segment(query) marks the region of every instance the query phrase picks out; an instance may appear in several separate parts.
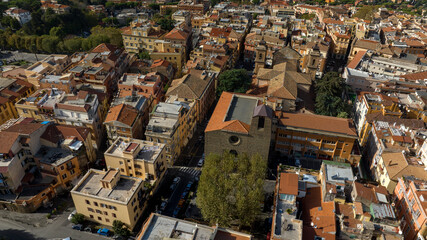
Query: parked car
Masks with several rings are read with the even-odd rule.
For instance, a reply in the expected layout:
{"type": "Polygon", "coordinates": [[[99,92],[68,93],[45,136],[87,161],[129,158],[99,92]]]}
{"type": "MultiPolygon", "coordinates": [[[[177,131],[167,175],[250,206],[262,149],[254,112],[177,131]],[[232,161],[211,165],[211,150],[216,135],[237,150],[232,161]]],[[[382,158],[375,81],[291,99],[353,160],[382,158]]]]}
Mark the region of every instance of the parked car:
{"type": "Polygon", "coordinates": [[[179,177],[177,177],[173,179],[173,184],[178,184],[180,182],[181,178],[179,177]]]}
{"type": "Polygon", "coordinates": [[[92,228],[89,226],[88,226],[84,228],[84,231],[88,232],[92,232],[92,228]]]}
{"type": "Polygon", "coordinates": [[[173,217],[177,217],[180,210],[180,208],[176,208],[173,213],[173,217]]]}
{"type": "Polygon", "coordinates": [[[163,201],[160,206],[160,210],[162,211],[166,208],[167,204],[167,201],[163,201]]]}
{"type": "Polygon", "coordinates": [[[68,217],[68,221],[71,221],[73,217],[77,212],[75,209],[74,211],[72,211],[68,217]]]}
{"type": "Polygon", "coordinates": [[[197,165],[198,167],[202,167],[204,163],[204,159],[202,158],[201,158],[198,163],[197,165]]]}
{"type": "Polygon", "coordinates": [[[105,228],[102,228],[100,229],[96,232],[100,235],[104,236],[108,236],[110,232],[109,229],[105,228]]]}
{"type": "Polygon", "coordinates": [[[83,225],[81,224],[74,224],[76,225],[72,225],[72,229],[82,231],[83,229],[83,225]]]}

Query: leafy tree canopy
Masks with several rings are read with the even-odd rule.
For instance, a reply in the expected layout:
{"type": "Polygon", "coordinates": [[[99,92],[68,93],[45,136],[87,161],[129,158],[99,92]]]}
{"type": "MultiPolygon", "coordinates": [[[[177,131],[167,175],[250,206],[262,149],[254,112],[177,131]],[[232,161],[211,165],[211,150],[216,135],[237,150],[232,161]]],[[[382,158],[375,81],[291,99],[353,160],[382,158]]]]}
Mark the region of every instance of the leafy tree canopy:
{"type": "Polygon", "coordinates": [[[336,117],[337,116],[341,117],[348,116],[351,109],[351,106],[346,102],[342,98],[344,94],[349,91],[349,87],[345,83],[343,79],[339,75],[339,73],[335,72],[329,72],[324,75],[322,79],[318,80],[315,87],[316,89],[316,101],[315,105],[317,114],[332,116],[336,117]]]}
{"type": "Polygon", "coordinates": [[[355,17],[367,20],[372,20],[374,16],[374,13],[378,10],[379,6],[373,5],[365,5],[359,9],[353,16],[354,17],[355,17]]]}
{"type": "Polygon", "coordinates": [[[218,79],[217,96],[219,97],[223,91],[236,92],[241,93],[245,93],[249,88],[251,84],[251,77],[250,77],[245,69],[231,69],[233,70],[229,70],[225,71],[219,75],[218,79]]]}
{"type": "Polygon", "coordinates": [[[78,213],[74,214],[74,215],[71,220],[72,223],[76,224],[80,224],[84,223],[84,221],[85,219],[83,214],[78,213]]]}
{"type": "Polygon", "coordinates": [[[201,175],[198,190],[198,197],[196,202],[201,211],[204,218],[212,224],[218,223],[221,226],[229,226],[232,222],[237,221],[240,226],[249,226],[253,223],[260,211],[260,204],[263,200],[264,195],[263,188],[264,181],[267,164],[266,160],[263,160],[259,154],[250,157],[245,154],[241,154],[236,158],[233,154],[224,152],[224,155],[211,154],[207,156],[205,163],[204,170],[201,175]]]}
{"type": "Polygon", "coordinates": [[[113,227],[112,227],[115,234],[126,237],[130,235],[130,231],[129,230],[124,223],[119,220],[114,220],[113,223],[113,227]]]}

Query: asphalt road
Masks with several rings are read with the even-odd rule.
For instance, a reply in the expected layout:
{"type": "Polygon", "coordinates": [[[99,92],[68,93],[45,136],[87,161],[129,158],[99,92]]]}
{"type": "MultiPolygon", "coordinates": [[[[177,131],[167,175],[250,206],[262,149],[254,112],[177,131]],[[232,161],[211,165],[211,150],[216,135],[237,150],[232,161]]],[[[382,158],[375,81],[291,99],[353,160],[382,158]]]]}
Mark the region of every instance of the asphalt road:
{"type": "Polygon", "coordinates": [[[44,54],[37,54],[29,53],[14,51],[1,51],[0,54],[0,59],[3,60],[12,61],[25,60],[25,61],[33,63],[39,60],[39,61],[45,58],[50,55],[44,54]]]}
{"type": "Polygon", "coordinates": [[[0,237],[2,237],[6,240],[35,240],[56,239],[60,239],[70,237],[74,240],[93,240],[112,239],[110,238],[104,237],[97,234],[80,231],[75,230],[71,229],[71,223],[66,219],[73,209],[70,209],[70,210],[65,212],[53,220],[53,222],[49,224],[45,227],[38,227],[38,228],[24,224],[21,224],[4,218],[0,218],[0,237]]]}

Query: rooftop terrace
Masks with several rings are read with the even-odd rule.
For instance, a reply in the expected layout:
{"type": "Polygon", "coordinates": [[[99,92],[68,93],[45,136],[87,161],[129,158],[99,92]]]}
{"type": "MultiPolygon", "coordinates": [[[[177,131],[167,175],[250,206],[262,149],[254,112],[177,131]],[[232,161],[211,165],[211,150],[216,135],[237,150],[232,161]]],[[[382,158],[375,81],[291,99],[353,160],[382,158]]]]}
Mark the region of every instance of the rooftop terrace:
{"type": "Polygon", "coordinates": [[[87,195],[94,197],[102,198],[102,199],[120,202],[126,205],[138,188],[143,182],[140,178],[125,176],[120,176],[120,180],[118,181],[116,186],[112,189],[102,187],[101,181],[107,173],[103,171],[98,170],[90,169],[78,184],[73,188],[72,192],[75,193],[87,195]]]}

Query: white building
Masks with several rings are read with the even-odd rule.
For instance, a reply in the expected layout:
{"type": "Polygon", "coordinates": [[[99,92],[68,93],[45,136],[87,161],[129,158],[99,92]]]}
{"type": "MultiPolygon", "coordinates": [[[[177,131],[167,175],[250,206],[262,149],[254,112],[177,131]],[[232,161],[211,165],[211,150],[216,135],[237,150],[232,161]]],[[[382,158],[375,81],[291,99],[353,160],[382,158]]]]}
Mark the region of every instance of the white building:
{"type": "Polygon", "coordinates": [[[5,15],[9,16],[18,20],[21,25],[22,25],[30,21],[31,19],[31,15],[29,11],[22,9],[14,7],[10,8],[5,11],[5,15]]]}

